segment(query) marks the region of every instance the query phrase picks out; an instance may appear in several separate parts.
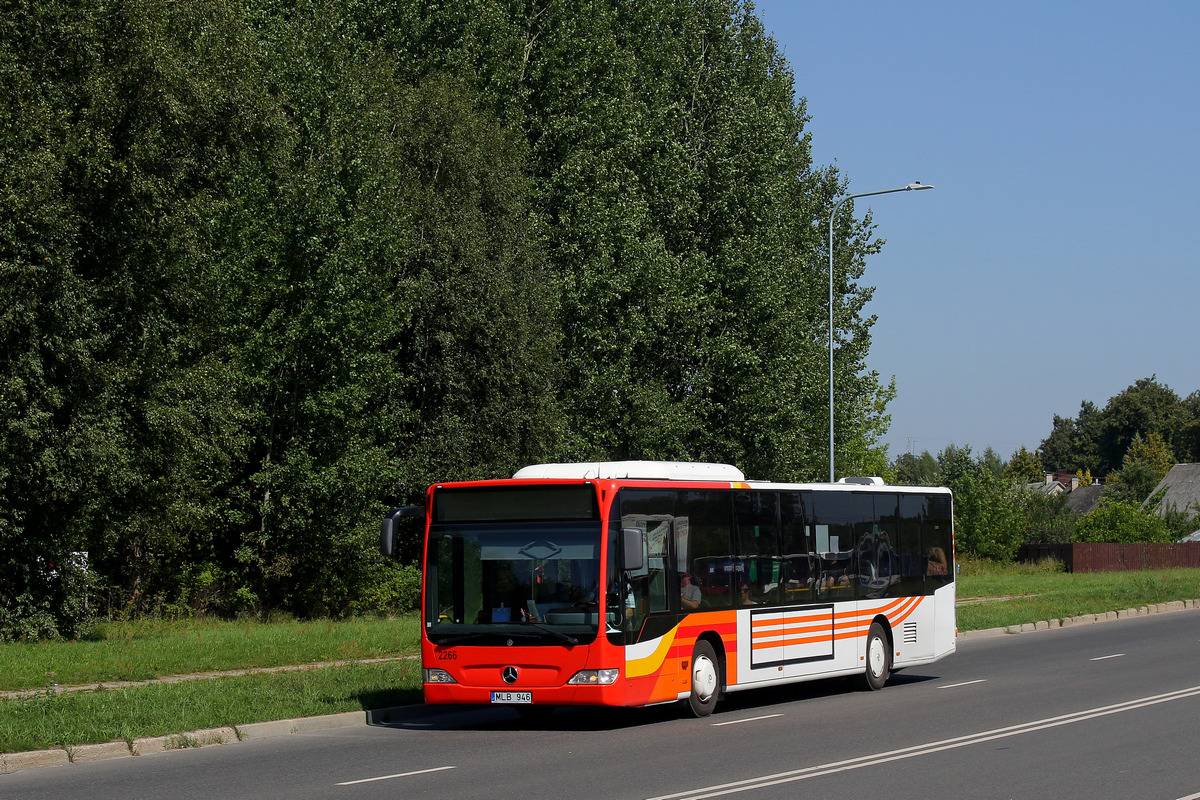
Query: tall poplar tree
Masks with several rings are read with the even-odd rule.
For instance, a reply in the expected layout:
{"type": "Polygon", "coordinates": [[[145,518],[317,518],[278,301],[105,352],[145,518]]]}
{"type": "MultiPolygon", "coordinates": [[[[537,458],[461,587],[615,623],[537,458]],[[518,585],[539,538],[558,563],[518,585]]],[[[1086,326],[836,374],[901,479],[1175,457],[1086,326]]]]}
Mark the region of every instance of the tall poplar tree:
{"type": "MultiPolygon", "coordinates": [[[[6,95],[0,138],[0,637],[71,632],[79,616],[61,565],[88,551],[96,601],[113,611],[342,613],[389,573],[372,551],[378,515],[386,505],[415,502],[430,481],[506,475],[523,463],[556,459],[668,458],[731,461],[758,478],[821,478],[825,469],[827,221],[846,178],[812,162],[804,103],[795,99],[794,75],[748,2],[737,0],[465,0],[461,3],[280,0],[6,0],[0,10],[0,83],[6,95]]],[[[843,471],[871,470],[892,390],[864,367],[871,334],[864,260],[879,244],[848,204],[835,222],[837,442],[843,471]]]]}
{"type": "MultiPolygon", "coordinates": [[[[811,478],[821,475],[827,437],[822,416],[813,413],[825,403],[825,253],[821,225],[842,185],[836,171],[812,166],[804,105],[795,102],[792,72],[748,3],[660,1],[645,3],[547,3],[529,17],[519,96],[525,96],[535,179],[548,224],[548,252],[561,295],[564,406],[572,411],[565,458],[710,458],[735,462],[758,477],[811,478]]],[[[837,398],[840,442],[848,443],[844,469],[863,460],[886,424],[883,408],[890,393],[864,366],[872,320],[861,315],[871,290],[858,285],[865,255],[874,250],[869,221],[855,222],[848,211],[838,220],[837,398]]]]}

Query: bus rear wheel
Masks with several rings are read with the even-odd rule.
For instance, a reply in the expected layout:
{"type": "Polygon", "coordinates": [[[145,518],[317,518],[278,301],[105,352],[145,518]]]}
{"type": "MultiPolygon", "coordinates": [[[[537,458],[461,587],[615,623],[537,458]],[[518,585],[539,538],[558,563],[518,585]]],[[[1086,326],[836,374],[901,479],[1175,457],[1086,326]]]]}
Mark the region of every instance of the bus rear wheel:
{"type": "Polygon", "coordinates": [[[691,669],[691,689],[688,701],[689,708],[696,717],[705,717],[711,714],[715,707],[721,684],[721,674],[720,663],[712,645],[702,640],[697,642],[692,654],[691,669]]]}
{"type": "Polygon", "coordinates": [[[866,666],[861,681],[862,688],[866,690],[879,690],[885,685],[890,675],[891,663],[890,643],[883,628],[877,621],[870,626],[866,644],[866,666]]]}

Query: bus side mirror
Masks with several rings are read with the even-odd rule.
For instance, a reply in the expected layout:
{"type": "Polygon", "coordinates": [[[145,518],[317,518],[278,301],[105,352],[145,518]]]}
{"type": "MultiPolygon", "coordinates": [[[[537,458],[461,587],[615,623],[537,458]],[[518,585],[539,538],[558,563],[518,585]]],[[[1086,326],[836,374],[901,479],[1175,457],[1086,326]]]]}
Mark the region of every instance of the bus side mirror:
{"type": "Polygon", "coordinates": [[[425,508],[421,506],[395,508],[386,513],[382,520],[380,540],[380,551],[384,557],[392,557],[395,552],[400,517],[419,517],[423,519],[425,515],[425,508]]]}
{"type": "Polygon", "coordinates": [[[643,556],[643,533],[640,529],[630,528],[622,528],[624,570],[631,572],[638,572],[645,568],[643,556]]]}

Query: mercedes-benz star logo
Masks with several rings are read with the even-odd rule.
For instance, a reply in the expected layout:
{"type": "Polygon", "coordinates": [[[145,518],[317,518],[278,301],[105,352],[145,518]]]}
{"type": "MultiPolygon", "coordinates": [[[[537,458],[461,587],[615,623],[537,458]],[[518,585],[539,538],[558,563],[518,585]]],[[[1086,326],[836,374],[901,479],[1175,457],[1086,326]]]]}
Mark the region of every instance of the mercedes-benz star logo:
{"type": "Polygon", "coordinates": [[[514,684],[518,678],[518,671],[516,667],[510,666],[506,666],[502,671],[502,679],[508,684],[514,684]]]}

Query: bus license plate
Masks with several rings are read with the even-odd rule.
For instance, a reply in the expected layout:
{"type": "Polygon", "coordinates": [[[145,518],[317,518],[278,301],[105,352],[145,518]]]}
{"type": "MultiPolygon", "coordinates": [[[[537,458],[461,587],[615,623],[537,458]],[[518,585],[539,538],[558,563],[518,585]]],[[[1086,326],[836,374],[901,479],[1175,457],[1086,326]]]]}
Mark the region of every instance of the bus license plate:
{"type": "Polygon", "coordinates": [[[532,704],[532,693],[527,691],[493,691],[491,694],[491,703],[496,704],[532,704]]]}

